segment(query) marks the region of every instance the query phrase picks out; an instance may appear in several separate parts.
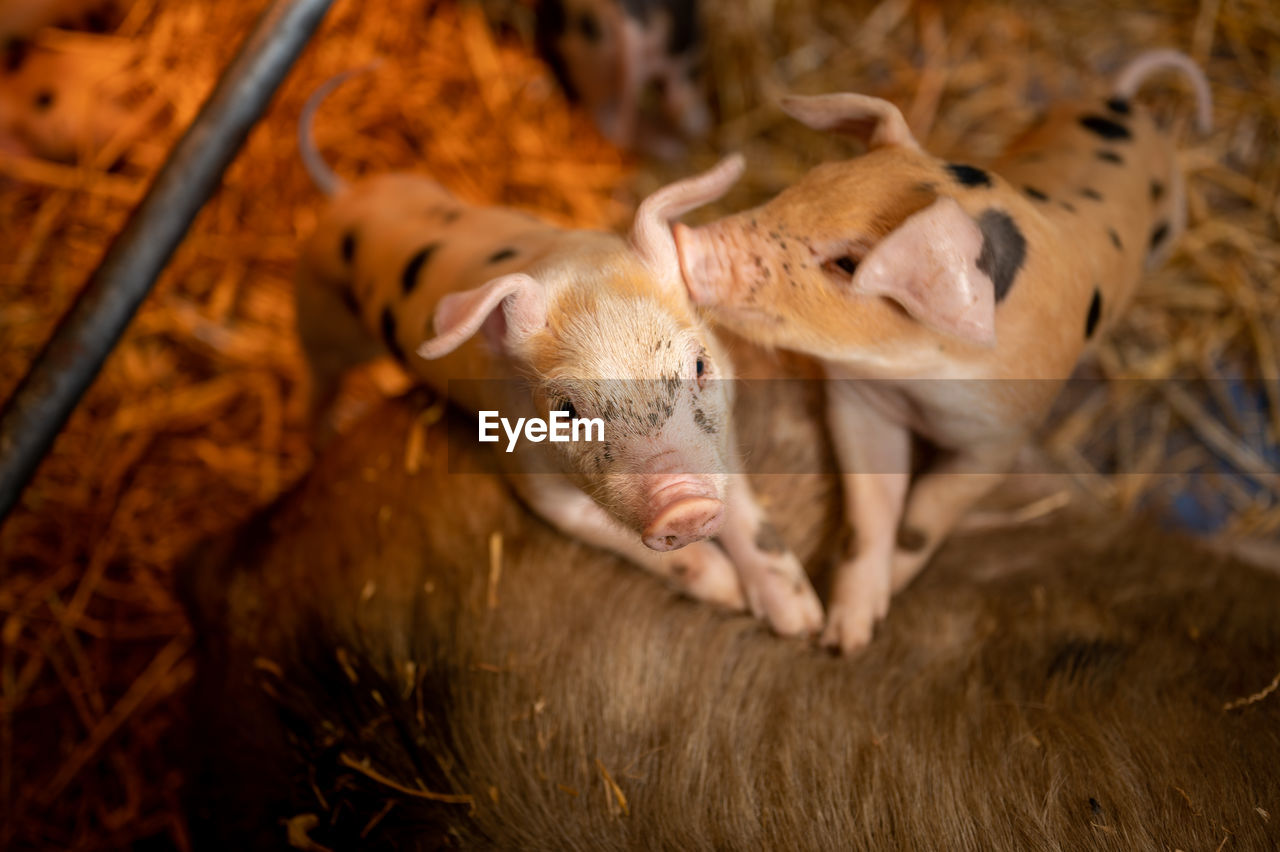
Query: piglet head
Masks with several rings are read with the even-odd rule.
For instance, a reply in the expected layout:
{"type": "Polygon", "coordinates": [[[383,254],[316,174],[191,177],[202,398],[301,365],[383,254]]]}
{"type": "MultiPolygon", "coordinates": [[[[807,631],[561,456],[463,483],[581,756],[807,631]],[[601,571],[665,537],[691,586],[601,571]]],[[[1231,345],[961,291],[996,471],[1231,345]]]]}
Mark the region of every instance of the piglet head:
{"type": "Polygon", "coordinates": [[[566,310],[554,319],[532,362],[545,412],[558,412],[591,439],[555,444],[572,479],[621,522],[639,532],[644,543],[654,550],[672,550],[716,533],[722,521],[726,474],[732,466],[731,401],[728,360],[716,342],[691,311],[683,294],[658,286],[650,273],[632,258],[611,276],[610,285],[593,293],[589,299],[560,301],[566,310]]]}
{"type": "Polygon", "coordinates": [[[852,134],[868,145],[868,153],[848,161],[823,164],[764,205],[699,228],[676,225],[674,234],[683,276],[694,302],[710,308],[716,320],[757,341],[832,359],[884,358],[899,362],[905,347],[918,348],[922,335],[939,334],[980,348],[995,344],[995,294],[984,216],[976,220],[943,188],[954,183],[945,166],[922,152],[897,108],[883,100],[852,94],[785,99],[783,108],[812,127],[852,134]]]}
{"type": "Polygon", "coordinates": [[[543,333],[527,347],[530,372],[539,379],[540,401],[548,415],[558,410],[590,430],[596,422],[604,439],[556,444],[573,479],[621,522],[639,531],[645,544],[656,550],[671,550],[716,533],[722,521],[726,475],[732,465],[731,402],[730,364],[717,341],[694,312],[681,278],[667,219],[722,195],[742,171],[742,159],[734,156],[705,174],[666,186],[642,202],[637,215],[630,247],[621,246],[604,258],[581,257],[582,270],[562,270],[566,277],[604,279],[595,286],[566,288],[543,333]]]}

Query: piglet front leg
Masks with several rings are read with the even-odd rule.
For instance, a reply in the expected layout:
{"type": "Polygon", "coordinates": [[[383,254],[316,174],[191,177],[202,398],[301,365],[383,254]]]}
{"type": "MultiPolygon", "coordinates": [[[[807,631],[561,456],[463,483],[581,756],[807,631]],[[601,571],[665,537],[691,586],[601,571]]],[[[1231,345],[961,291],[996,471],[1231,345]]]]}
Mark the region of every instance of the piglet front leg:
{"type": "Polygon", "coordinates": [[[736,611],[746,609],[746,603],[737,573],[725,553],[710,540],[700,540],[674,551],[657,552],[643,545],[637,533],[623,526],[585,493],[568,481],[556,475],[514,475],[512,482],[520,496],[533,511],[570,537],[612,552],[664,579],[670,586],[692,598],[736,611]]]}
{"type": "Polygon", "coordinates": [[[774,631],[783,636],[805,636],[817,633],[823,627],[823,609],[802,565],[786,544],[778,530],[771,524],[756,499],[745,474],[730,475],[726,503],[726,519],[719,537],[735,567],[749,606],[753,614],[767,621],[774,631]]]}
{"type": "Polygon", "coordinates": [[[828,417],[844,487],[845,511],[853,531],[853,546],[837,569],[822,644],[846,654],[859,650],[870,641],[876,624],[887,613],[892,592],[892,565],[899,522],[910,478],[910,433],[899,423],[881,413],[879,400],[874,398],[855,381],[828,383],[828,417]]]}

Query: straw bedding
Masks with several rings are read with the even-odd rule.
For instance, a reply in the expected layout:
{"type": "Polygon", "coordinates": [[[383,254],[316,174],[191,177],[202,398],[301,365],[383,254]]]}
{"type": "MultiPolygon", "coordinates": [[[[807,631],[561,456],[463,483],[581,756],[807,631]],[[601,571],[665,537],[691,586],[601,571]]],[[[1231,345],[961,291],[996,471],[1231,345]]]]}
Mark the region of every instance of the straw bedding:
{"type": "MultiPolygon", "coordinates": [[[[401,0],[366,5],[340,0],[55,446],[0,535],[0,847],[118,848],[139,840],[184,848],[174,748],[183,688],[192,675],[189,634],[169,588],[174,559],[206,536],[223,533],[299,479],[311,461],[305,437],[302,365],[292,330],[291,278],[296,246],[322,202],[298,163],[294,133],[302,101],[327,76],[379,56],[390,61],[331,96],[317,121],[318,144],[342,175],[402,169],[426,170],[466,200],[518,206],[570,225],[624,228],[637,198],[661,182],[711,163],[717,151],[742,150],[751,170],[719,210],[761,201],[820,160],[853,154],[854,144],[798,128],[772,106],[781,93],[854,89],[894,99],[931,150],[978,161],[992,156],[1052,98],[1088,92],[1142,47],[1174,46],[1187,50],[1207,69],[1216,97],[1216,130],[1206,139],[1184,131],[1191,227],[1172,263],[1148,278],[1128,315],[1092,355],[1085,371],[1106,381],[1088,384],[1043,436],[1048,459],[1074,473],[1093,502],[1123,510],[1185,500],[1189,483],[1211,495],[1212,512],[1181,513],[1234,538],[1275,538],[1280,522],[1275,448],[1279,438],[1280,168],[1273,154],[1280,142],[1280,14],[1267,0],[1042,4],[721,0],[703,10],[713,34],[705,65],[722,119],[713,137],[680,163],[652,164],[627,157],[602,141],[582,112],[565,103],[544,65],[531,53],[532,9],[514,0],[477,5],[401,0]]],[[[104,151],[85,152],[78,167],[0,156],[0,399],[10,393],[264,5],[256,0],[137,1],[111,36],[41,37],[124,65],[102,84],[134,105],[136,117],[104,151]]],[[[1187,93],[1162,78],[1151,99],[1172,116],[1186,115],[1187,93]]],[[[376,393],[378,372],[355,388],[376,393]]]]}

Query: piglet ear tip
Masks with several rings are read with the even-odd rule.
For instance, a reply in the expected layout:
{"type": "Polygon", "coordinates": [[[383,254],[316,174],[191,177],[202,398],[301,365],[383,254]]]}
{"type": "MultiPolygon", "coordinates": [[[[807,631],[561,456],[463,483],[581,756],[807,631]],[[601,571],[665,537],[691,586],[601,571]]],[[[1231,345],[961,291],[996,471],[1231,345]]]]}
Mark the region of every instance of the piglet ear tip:
{"type": "Polygon", "coordinates": [[[809,97],[789,94],[781,97],[779,101],[779,106],[784,112],[793,117],[797,117],[797,112],[802,110],[809,97]]]}
{"type": "Polygon", "coordinates": [[[439,339],[438,338],[425,342],[418,346],[415,353],[421,358],[425,360],[435,360],[448,353],[439,344],[439,339]]]}
{"type": "Polygon", "coordinates": [[[794,93],[782,95],[779,100],[779,107],[789,115],[800,120],[809,115],[817,108],[840,100],[843,96],[841,93],[828,93],[808,95],[794,93]]]}
{"type": "Polygon", "coordinates": [[[736,181],[743,173],[746,165],[744,156],[739,152],[733,152],[722,157],[707,173],[717,175],[720,179],[736,181]]]}

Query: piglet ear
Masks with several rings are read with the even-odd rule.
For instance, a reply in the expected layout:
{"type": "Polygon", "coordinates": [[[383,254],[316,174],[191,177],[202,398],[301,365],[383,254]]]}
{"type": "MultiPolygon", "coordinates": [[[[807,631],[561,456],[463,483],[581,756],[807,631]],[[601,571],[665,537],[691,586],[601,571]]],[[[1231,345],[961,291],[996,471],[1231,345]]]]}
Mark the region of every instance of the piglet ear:
{"type": "Polygon", "coordinates": [[[995,344],[995,289],[992,279],[978,265],[984,249],[984,236],[977,223],[952,198],[941,198],[927,208],[912,215],[886,237],[859,263],[851,282],[852,291],[865,295],[886,297],[896,302],[923,325],[968,342],[989,347],[995,344]]]}
{"type": "Polygon", "coordinates": [[[898,108],[888,101],[855,93],[841,93],[816,96],[784,96],[781,101],[781,107],[786,113],[815,130],[831,130],[860,139],[870,149],[893,146],[919,151],[920,147],[898,108]]]}
{"type": "Polygon", "coordinates": [[[632,242],[646,265],[664,282],[675,284],[683,290],[678,253],[671,229],[670,221],[697,207],[719,199],[727,192],[742,174],[745,164],[741,154],[734,154],[725,158],[710,170],[668,185],[656,191],[642,202],[637,211],[632,234],[632,242]]]}
{"type": "Polygon", "coordinates": [[[484,325],[492,343],[505,350],[525,340],[547,325],[547,307],[544,287],[537,281],[525,273],[514,273],[491,280],[479,288],[445,295],[437,305],[434,316],[435,338],[420,345],[417,350],[419,356],[430,361],[451,353],[469,339],[484,325]]]}

